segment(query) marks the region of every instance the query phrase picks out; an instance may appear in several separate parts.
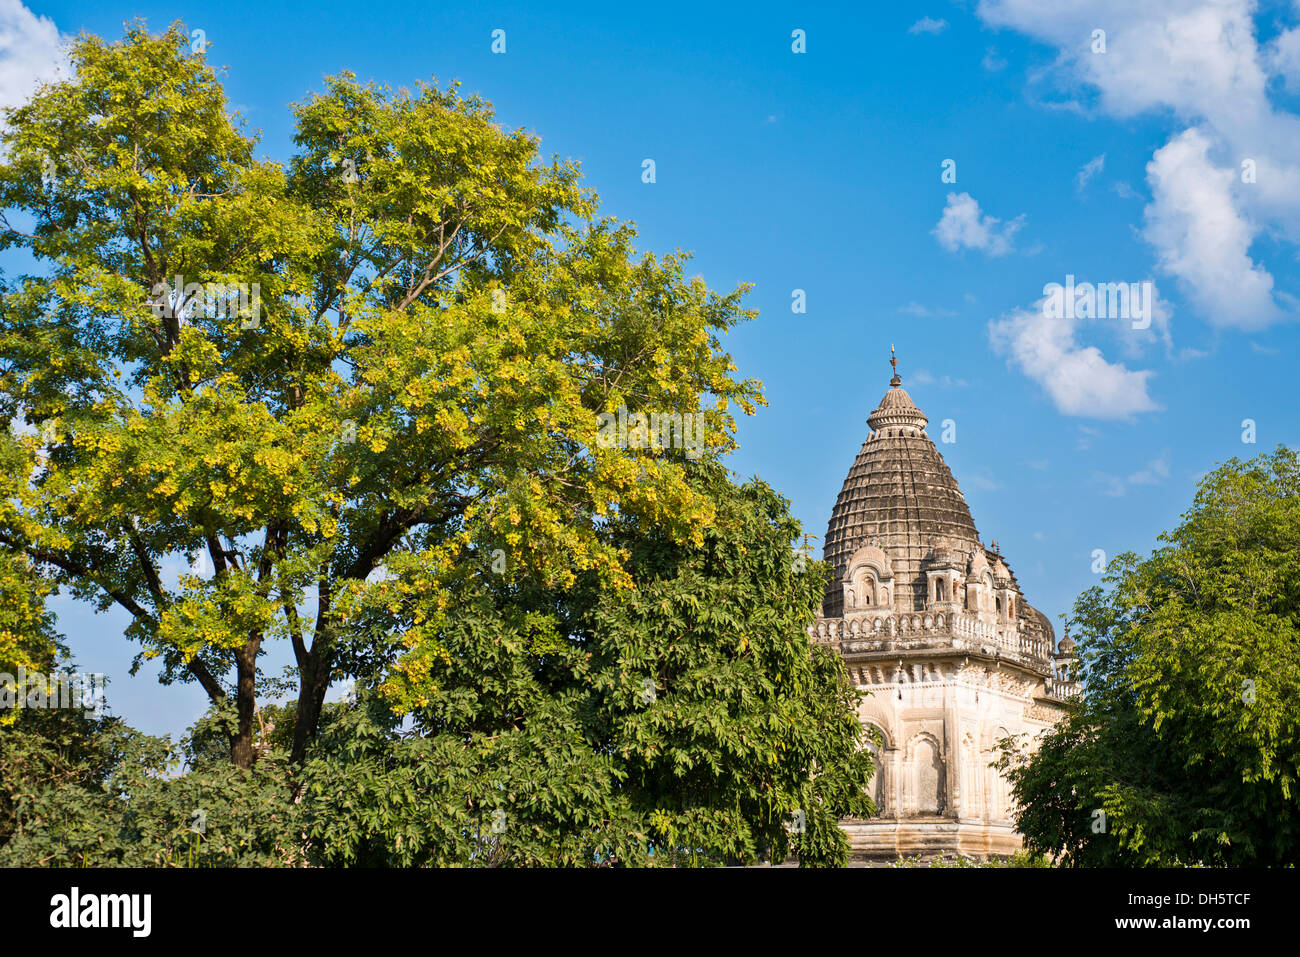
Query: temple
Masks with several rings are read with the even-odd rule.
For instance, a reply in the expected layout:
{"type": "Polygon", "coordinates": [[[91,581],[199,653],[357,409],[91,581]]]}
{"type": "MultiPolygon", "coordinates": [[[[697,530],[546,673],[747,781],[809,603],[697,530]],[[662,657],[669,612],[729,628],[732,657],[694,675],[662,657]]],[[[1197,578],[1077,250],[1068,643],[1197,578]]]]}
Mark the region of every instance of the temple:
{"type": "Polygon", "coordinates": [[[959,854],[980,858],[1015,853],[1022,845],[1012,820],[1009,785],[991,765],[998,739],[1020,734],[1028,744],[1063,715],[1063,701],[1076,690],[1069,677],[1073,646],[1067,636],[1057,648],[1051,621],[1024,598],[1010,565],[994,544],[983,545],[963,495],[926,429],[928,420],[901,385],[896,358],[890,357],[894,370],[889,389],[866,421],[870,431],[844,482],[828,524],[824,556],[835,571],[819,618],[809,631],[813,640],[839,650],[856,685],[870,693],[860,707],[861,721],[880,732],[873,792],[879,815],[868,820],[843,820],[855,857],[876,860],[917,855],[959,854]]]}

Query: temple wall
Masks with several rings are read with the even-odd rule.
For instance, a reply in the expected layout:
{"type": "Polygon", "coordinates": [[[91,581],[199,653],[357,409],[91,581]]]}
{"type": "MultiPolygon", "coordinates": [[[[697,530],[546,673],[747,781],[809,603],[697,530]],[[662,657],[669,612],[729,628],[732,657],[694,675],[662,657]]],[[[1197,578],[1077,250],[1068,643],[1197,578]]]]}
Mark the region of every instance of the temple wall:
{"type": "Polygon", "coordinates": [[[916,854],[961,853],[977,856],[1013,853],[1021,840],[1014,830],[1010,783],[992,766],[998,755],[996,741],[1009,735],[1021,735],[1028,746],[1059,716],[1059,708],[1042,704],[1042,679],[1034,674],[957,659],[926,662],[924,669],[903,670],[903,680],[888,679],[888,668],[854,667],[850,669],[865,678],[858,686],[870,693],[859,706],[862,724],[878,730],[883,741],[875,751],[878,771],[871,788],[880,814],[869,821],[845,822],[859,855],[887,858],[916,854]]]}

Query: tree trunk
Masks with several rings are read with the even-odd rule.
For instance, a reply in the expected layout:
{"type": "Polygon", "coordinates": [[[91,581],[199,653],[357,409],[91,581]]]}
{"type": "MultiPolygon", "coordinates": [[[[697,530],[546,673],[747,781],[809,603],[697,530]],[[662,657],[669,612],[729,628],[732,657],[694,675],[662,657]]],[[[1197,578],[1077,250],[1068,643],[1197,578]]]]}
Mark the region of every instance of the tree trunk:
{"type": "Polygon", "coordinates": [[[300,685],[290,761],[298,766],[304,761],[309,746],[316,738],[325,697],[331,676],[333,647],[332,636],[333,625],[330,620],[332,591],[323,581],[317,586],[320,588],[316,621],[310,650],[299,641],[294,645],[299,667],[300,685]]]}
{"type": "Polygon", "coordinates": [[[256,660],[261,639],[261,635],[253,637],[236,655],[237,673],[237,726],[235,734],[231,738],[231,761],[239,768],[250,769],[256,761],[257,749],[254,741],[256,660]]]}
{"type": "Polygon", "coordinates": [[[290,762],[301,765],[310,744],[316,739],[325,696],[328,688],[331,669],[326,649],[319,647],[321,643],[319,636],[312,651],[299,661],[300,685],[290,762]]]}

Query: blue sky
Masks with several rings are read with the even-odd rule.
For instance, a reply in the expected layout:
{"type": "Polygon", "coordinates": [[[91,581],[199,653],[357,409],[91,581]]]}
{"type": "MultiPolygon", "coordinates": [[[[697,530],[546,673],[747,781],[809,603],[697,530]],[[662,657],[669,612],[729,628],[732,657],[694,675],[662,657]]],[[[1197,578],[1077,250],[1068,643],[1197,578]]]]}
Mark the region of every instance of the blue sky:
{"type": "MultiPolygon", "coordinates": [[[[1197,478],[1219,461],[1300,443],[1295,413],[1300,224],[1300,15],[1291,4],[1173,0],[1003,0],[981,3],[856,4],[814,11],[802,5],[547,5],[318,2],[295,10],[269,4],[1,3],[0,102],[21,99],[26,78],[48,67],[59,34],[120,36],[123,21],[141,16],[156,30],[178,18],[207,35],[210,62],[225,64],[228,99],[262,135],[261,152],[286,160],[292,132],[289,106],[341,69],[394,86],[456,79],[494,103],[501,123],[540,134],[544,151],[579,160],[606,213],[637,222],[642,249],[693,251],[695,269],[717,290],[754,282],[749,304],[762,314],[728,339],[741,373],[764,381],[770,406],[742,423],[733,469],[764,478],[789,497],[808,532],[822,537],[837,491],[866,433],[865,418],[887,388],[891,343],[906,387],[930,418],[932,437],[952,418],[957,441],[939,445],[965,494],[984,540],[997,539],[1029,600],[1054,618],[1095,581],[1092,552],[1147,551],[1189,504],[1197,478]],[[1045,284],[1077,282],[1154,282],[1158,305],[1147,330],[1119,318],[1063,320],[1042,315],[1045,284]],[[807,313],[791,312],[793,290],[805,290],[807,313]],[[1257,444],[1242,443],[1244,418],[1255,421],[1257,444]],[[506,53],[491,53],[494,29],[505,30],[506,53]],[[645,158],[656,161],[656,183],[641,182],[645,158]],[[792,31],[805,31],[806,53],[792,52],[792,31]],[[956,182],[942,181],[944,160],[955,161],[956,182]],[[1243,182],[1242,161],[1253,161],[1255,182],[1243,182]]],[[[158,688],[150,668],[128,679],[124,620],[58,601],[59,622],[83,668],[110,673],[109,703],[135,725],[153,732],[181,731],[204,707],[197,688],[158,688]]]]}

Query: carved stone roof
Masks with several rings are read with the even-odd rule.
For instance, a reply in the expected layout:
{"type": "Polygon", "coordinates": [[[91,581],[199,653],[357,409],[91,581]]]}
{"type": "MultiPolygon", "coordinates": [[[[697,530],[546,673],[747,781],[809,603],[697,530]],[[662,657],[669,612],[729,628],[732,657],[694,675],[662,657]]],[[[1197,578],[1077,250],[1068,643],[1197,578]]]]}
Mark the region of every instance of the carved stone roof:
{"type": "Polygon", "coordinates": [[[901,379],[895,374],[890,387],[868,419],[870,433],[852,465],[831,514],[823,553],[835,572],[823,612],[830,618],[841,614],[843,598],[839,583],[852,553],[863,544],[874,543],[883,548],[890,557],[899,586],[920,589],[918,596],[923,603],[925,582],[921,564],[934,548],[944,548],[982,555],[984,551],[966,502],[944,459],[925,430],[928,419],[901,386],[901,379]]]}
{"type": "Polygon", "coordinates": [[[922,429],[928,424],[928,419],[915,404],[908,393],[901,386],[901,378],[895,375],[891,382],[891,387],[882,399],[878,408],[868,417],[868,425],[873,430],[880,430],[892,426],[909,426],[913,428],[922,429]]]}

